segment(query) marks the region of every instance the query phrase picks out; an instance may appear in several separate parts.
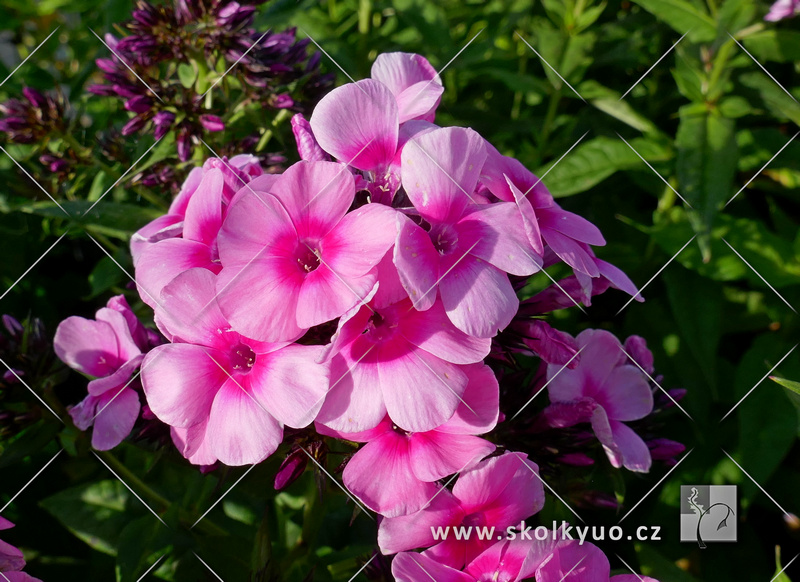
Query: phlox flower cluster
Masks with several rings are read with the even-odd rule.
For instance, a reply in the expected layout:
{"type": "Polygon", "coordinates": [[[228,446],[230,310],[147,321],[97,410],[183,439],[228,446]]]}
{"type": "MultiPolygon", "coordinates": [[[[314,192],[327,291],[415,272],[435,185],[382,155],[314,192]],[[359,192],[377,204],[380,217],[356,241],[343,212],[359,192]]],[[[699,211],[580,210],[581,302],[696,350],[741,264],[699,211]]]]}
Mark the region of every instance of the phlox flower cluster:
{"type": "Polygon", "coordinates": [[[494,526],[502,530],[540,511],[545,501],[539,466],[524,453],[507,450],[487,438],[502,417],[497,377],[485,361],[499,332],[505,330],[545,363],[550,402],[539,423],[555,429],[588,422],[614,466],[646,472],[652,462],[648,447],[627,423],[645,418],[653,409],[652,356],[638,337],[623,345],[609,332],[588,329],[575,338],[548,325],[537,314],[572,305],[614,287],[641,298],[623,271],[596,257],[591,247],[606,243],[592,223],[561,208],[540,181],[517,160],[504,156],[471,128],[437,126],[433,120],[444,89],[435,69],[421,55],[391,53],[378,56],[369,78],[337,88],[322,99],[308,120],[298,113],[292,122],[301,160],[280,174],[266,174],[251,155],[209,160],[190,174],[168,212],[134,234],[131,247],[139,296],[152,309],[161,340],[144,328],[121,298],[115,298],[91,320],[73,317],[62,323],[56,336],[56,352],[70,366],[92,377],[87,398],[70,412],[82,430],[94,424],[93,445],[99,449],[114,447],[130,432],[144,399],[151,414],[169,426],[175,446],[194,464],[250,465],[275,453],[287,429],[313,428],[322,435],[363,444],[344,467],[344,484],[362,504],[381,515],[377,541],[383,554],[399,554],[392,567],[398,580],[559,580],[580,560],[586,561],[570,579],[609,581],[608,561],[597,548],[487,540],[433,540],[432,526],[494,526]],[[560,261],[574,274],[520,306],[513,283],[560,261]],[[452,489],[441,482],[458,473],[452,489]]]}

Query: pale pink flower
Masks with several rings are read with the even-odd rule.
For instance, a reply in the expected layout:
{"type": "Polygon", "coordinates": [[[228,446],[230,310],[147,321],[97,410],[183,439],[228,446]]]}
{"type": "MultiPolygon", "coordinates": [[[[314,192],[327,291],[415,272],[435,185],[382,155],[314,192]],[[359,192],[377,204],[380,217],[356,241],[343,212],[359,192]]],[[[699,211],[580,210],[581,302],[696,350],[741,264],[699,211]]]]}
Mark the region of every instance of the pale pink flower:
{"type": "Polygon", "coordinates": [[[395,425],[388,416],[375,428],[361,433],[345,433],[333,431],[317,423],[318,432],[352,441],[368,443],[348,461],[343,474],[344,483],[350,491],[372,510],[389,517],[404,515],[418,511],[435,495],[439,487],[435,482],[449,475],[466,469],[495,450],[495,445],[476,436],[490,431],[496,425],[499,413],[499,392],[497,380],[489,367],[482,364],[474,364],[462,367],[470,381],[463,394],[463,399],[452,418],[437,428],[424,432],[406,432],[395,425]]]}
{"type": "Polygon", "coordinates": [[[384,307],[373,302],[342,317],[329,349],[331,365],[331,388],[317,421],[336,431],[356,433],[375,428],[387,414],[403,430],[415,432],[429,431],[447,422],[458,408],[469,379],[463,365],[479,362],[489,353],[491,340],[472,337],[458,330],[448,319],[440,301],[425,312],[416,311],[407,299],[384,307]]]}
{"type": "Polygon", "coordinates": [[[556,545],[552,552],[538,567],[535,574],[535,582],[659,582],[653,578],[631,574],[610,576],[610,566],[607,557],[597,546],[587,542],[581,544],[575,540],[563,540],[556,545]]]}
{"type": "Polygon", "coordinates": [[[425,58],[418,54],[398,52],[379,54],[371,68],[371,78],[386,85],[397,100],[399,124],[416,119],[433,122],[436,108],[438,107],[444,88],[437,72],[425,58]]]}
{"type": "Polygon", "coordinates": [[[426,230],[407,217],[399,217],[399,230],[393,258],[402,282],[417,309],[424,310],[432,305],[438,293],[451,320],[460,330],[477,337],[491,337],[507,326],[517,311],[519,302],[506,273],[524,276],[537,272],[542,260],[533,252],[516,205],[511,203],[475,204],[472,197],[486,158],[484,140],[472,130],[460,128],[442,128],[413,137],[402,151],[402,177],[405,190],[415,208],[431,227],[426,230]]]}
{"type": "Polygon", "coordinates": [[[445,541],[436,542],[432,529],[439,527],[494,527],[498,532],[517,524],[540,510],[544,503],[544,492],[537,466],[522,453],[507,452],[500,456],[483,460],[474,467],[460,474],[451,492],[444,488],[426,508],[414,514],[391,518],[384,518],[379,525],[378,544],[383,554],[391,554],[417,548],[430,548],[423,553],[446,566],[461,568],[494,543],[495,539],[482,540],[476,535],[471,535],[468,540],[458,540],[452,531],[445,541]]]}
{"type": "Polygon", "coordinates": [[[800,12],[800,0],[777,0],[771,6],[768,14],[763,18],[768,21],[777,21],[795,16],[800,12]]]}
{"type": "Polygon", "coordinates": [[[54,349],[59,358],[72,368],[93,378],[88,384],[88,396],[80,403],[68,410],[75,424],[81,430],[86,430],[93,425],[92,446],[99,450],[107,450],[116,446],[130,433],[139,414],[140,404],[136,391],[127,385],[133,373],[154,341],[135,316],[122,295],[110,299],[106,306],[97,311],[95,321],[76,316],[70,317],[60,323],[54,337],[54,349]]]}
{"type": "Polygon", "coordinates": [[[299,162],[288,169],[269,186],[269,193],[241,190],[231,205],[219,236],[219,254],[223,267],[218,280],[220,307],[235,329],[248,336],[265,341],[295,340],[305,330],[338,317],[365,299],[377,280],[377,265],[392,245],[395,237],[395,211],[383,205],[369,204],[347,213],[355,195],[353,176],[338,164],[331,162],[299,162]]]}
{"type": "Polygon", "coordinates": [[[550,364],[547,369],[549,397],[552,403],[543,413],[547,422],[552,427],[567,427],[583,422],[590,422],[612,465],[617,468],[624,466],[632,471],[647,472],[651,464],[651,456],[646,443],[624,422],[642,419],[653,410],[653,395],[646,376],[638,367],[629,362],[618,339],[612,334],[604,330],[585,330],[576,337],[580,349],[580,364],[573,369],[565,369],[559,372],[560,366],[550,364]]]}
{"type": "Polygon", "coordinates": [[[148,354],[142,365],[142,382],[150,409],[162,421],[177,429],[172,434],[184,456],[199,464],[207,464],[217,459],[228,465],[254,464],[261,461],[275,451],[282,439],[284,425],[300,428],[310,424],[321,405],[328,385],[328,371],[325,365],[316,364],[321,348],[294,344],[258,342],[247,338],[231,328],[215,301],[215,275],[206,269],[191,269],[176,277],[162,292],[162,304],[156,308],[156,322],[172,343],[157,347],[148,354]]]}

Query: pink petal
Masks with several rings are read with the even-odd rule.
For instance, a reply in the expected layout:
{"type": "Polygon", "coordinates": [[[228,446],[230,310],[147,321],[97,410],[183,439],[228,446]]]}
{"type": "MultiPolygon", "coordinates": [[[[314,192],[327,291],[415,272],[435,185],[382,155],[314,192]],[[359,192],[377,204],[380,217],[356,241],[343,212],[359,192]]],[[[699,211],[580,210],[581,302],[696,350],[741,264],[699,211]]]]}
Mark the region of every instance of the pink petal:
{"type": "Polygon", "coordinates": [[[397,235],[396,215],[397,211],[381,204],[367,204],[347,214],[332,231],[325,236],[320,243],[322,258],[331,269],[344,278],[361,277],[374,268],[381,260],[394,243],[397,235]]]}
{"type": "Polygon", "coordinates": [[[571,238],[557,231],[547,228],[543,228],[542,233],[545,240],[549,247],[566,263],[575,270],[593,277],[599,276],[599,271],[592,256],[584,249],[582,245],[571,238]]]}
{"type": "Polygon", "coordinates": [[[377,439],[387,432],[394,430],[394,423],[386,416],[377,426],[371,429],[355,433],[348,433],[332,429],[318,422],[314,424],[316,432],[324,435],[355,442],[370,442],[377,439]]]}
{"type": "Polygon", "coordinates": [[[411,515],[383,519],[379,524],[378,531],[378,544],[382,553],[386,555],[417,548],[429,547],[436,543],[432,532],[435,528],[458,525],[463,520],[464,514],[457,501],[448,489],[444,489],[436,495],[424,509],[411,515]]]}
{"type": "Polygon", "coordinates": [[[400,115],[400,123],[417,117],[424,118],[433,114],[443,91],[441,80],[435,70],[427,60],[418,54],[397,52],[393,53],[383,53],[378,56],[373,64],[371,71],[371,77],[387,86],[398,99],[400,115]]]}
{"type": "Polygon", "coordinates": [[[311,238],[317,240],[325,236],[344,216],[353,201],[355,194],[354,180],[352,175],[343,165],[333,162],[298,162],[289,167],[273,184],[269,192],[279,200],[288,213],[301,239],[311,238]]]}
{"type": "Polygon", "coordinates": [[[535,568],[531,568],[533,554],[538,556],[543,554],[553,546],[553,542],[533,540],[524,540],[517,538],[513,540],[501,541],[493,544],[479,555],[466,566],[465,571],[479,580],[499,580],[514,582],[533,575],[535,568]]]}
{"type": "Polygon", "coordinates": [[[324,152],[317,142],[314,136],[309,123],[300,112],[292,116],[291,123],[292,129],[297,146],[298,153],[301,159],[309,161],[324,161],[329,159],[328,155],[324,152]]]}
{"type": "Polygon", "coordinates": [[[444,361],[422,350],[415,348],[403,340],[399,340],[390,344],[386,343],[378,347],[379,353],[378,360],[379,384],[389,416],[399,426],[405,430],[415,432],[427,431],[441,425],[453,416],[467,383],[467,376],[458,366],[444,361]]]}
{"type": "Polygon", "coordinates": [[[120,391],[109,391],[99,398],[97,406],[97,416],[94,421],[94,425],[92,437],[92,447],[98,450],[109,450],[120,444],[131,433],[140,411],[140,405],[137,393],[129,388],[125,388],[120,391]]]}
{"type": "Polygon", "coordinates": [[[388,88],[379,82],[368,79],[342,86],[330,92],[319,102],[314,110],[310,123],[314,135],[322,148],[339,160],[360,170],[371,171],[387,168],[396,151],[399,124],[397,101],[388,88]]]}
{"type": "Polygon", "coordinates": [[[131,376],[141,363],[144,357],[144,354],[139,354],[132,359],[126,362],[118,369],[113,373],[108,376],[92,380],[88,383],[87,388],[89,394],[96,395],[101,395],[108,391],[125,385],[129,380],[131,376]]]}
{"type": "Polygon", "coordinates": [[[610,423],[613,439],[622,457],[622,464],[629,470],[637,472],[648,472],[652,463],[652,459],[648,448],[642,439],[629,427],[621,422],[612,419],[610,423]]]}
{"type": "Polygon", "coordinates": [[[429,582],[433,580],[437,582],[475,582],[476,578],[447,566],[439,564],[436,560],[421,554],[410,552],[404,552],[397,555],[392,562],[392,574],[397,582],[429,582]]]}
{"type": "Polygon", "coordinates": [[[634,574],[624,574],[610,577],[610,582],[659,582],[655,579],[647,576],[642,576],[634,574]]]}
{"type": "Polygon", "coordinates": [[[486,141],[487,159],[481,174],[481,181],[498,199],[510,202],[529,200],[531,205],[537,209],[553,206],[555,203],[551,195],[543,183],[519,161],[513,158],[502,155],[492,144],[486,141]],[[517,190],[518,194],[513,193],[513,189],[517,190]]]}
{"type": "Polygon", "coordinates": [[[580,369],[585,371],[585,376],[591,379],[594,386],[602,386],[616,366],[626,363],[627,357],[623,352],[619,340],[611,333],[605,330],[598,330],[586,329],[576,337],[578,344],[582,349],[580,369]]]}
{"type": "Polygon", "coordinates": [[[484,139],[471,129],[453,127],[440,129],[412,138],[405,146],[402,153],[402,181],[410,200],[423,217],[432,222],[456,221],[470,201],[486,157],[484,139]]]}
{"type": "Polygon", "coordinates": [[[596,246],[602,246],[606,244],[601,232],[595,225],[582,217],[576,214],[566,211],[555,205],[553,207],[538,209],[537,215],[541,227],[560,232],[562,234],[577,241],[596,246]]]}
{"type": "Polygon", "coordinates": [[[436,299],[439,268],[439,256],[428,234],[419,226],[414,223],[408,218],[398,213],[397,218],[397,239],[394,249],[394,261],[402,284],[413,302],[416,309],[423,311],[429,309],[436,299]]]}
{"type": "Polygon", "coordinates": [[[317,417],[317,421],[335,430],[350,433],[357,433],[374,428],[382,421],[386,413],[377,366],[378,352],[369,342],[362,340],[352,346],[348,346],[331,360],[330,388],[323,405],[317,417]]]}
{"type": "Polygon", "coordinates": [[[2,517],[0,517],[0,531],[9,529],[14,527],[14,524],[8,520],[2,517]]]}
{"type": "Polygon", "coordinates": [[[66,319],[59,324],[54,339],[54,349],[59,358],[68,366],[80,372],[91,376],[102,377],[114,372],[119,365],[118,350],[116,335],[112,326],[105,322],[90,320],[81,317],[73,316],[66,319]]]}
{"type": "Polygon", "coordinates": [[[466,255],[446,274],[439,284],[440,295],[448,316],[457,328],[474,337],[492,337],[507,326],[516,314],[519,302],[506,274],[495,267],[476,257],[466,255]]]}
{"type": "MultiPolygon", "coordinates": [[[[324,264],[306,275],[299,289],[297,300],[296,322],[299,327],[305,329],[327,322],[340,316],[352,308],[367,301],[369,297],[377,279],[377,272],[373,271],[358,277],[348,276],[337,271],[331,266],[324,264]]],[[[279,298],[275,297],[273,305],[275,309],[281,308],[279,298]]],[[[283,293],[288,293],[292,290],[285,283],[283,293]]]]}
{"type": "Polygon", "coordinates": [[[171,203],[169,210],[169,215],[177,215],[181,217],[185,215],[188,203],[201,182],[205,172],[202,167],[195,167],[190,172],[182,185],[179,193],[171,203]]]}
{"type": "Polygon", "coordinates": [[[315,363],[321,350],[320,346],[308,346],[293,344],[268,354],[259,355],[255,365],[247,376],[247,380],[257,401],[281,423],[294,428],[301,428],[311,424],[323,404],[329,383],[329,366],[315,363]]]}
{"type": "Polygon", "coordinates": [[[410,459],[414,476],[423,481],[432,482],[458,472],[465,470],[484,457],[494,452],[495,447],[492,443],[475,436],[456,434],[450,434],[434,430],[409,435],[410,447],[410,459]]]}
{"type": "Polygon", "coordinates": [[[210,246],[216,238],[222,223],[222,199],[224,184],[224,177],[221,171],[217,169],[212,169],[204,173],[202,180],[187,205],[182,236],[186,239],[204,243],[210,246]]]}
{"type": "Polygon", "coordinates": [[[611,372],[600,390],[592,395],[603,407],[611,419],[623,421],[629,421],[641,419],[650,414],[653,408],[653,395],[646,377],[643,372],[634,366],[618,366],[611,372]]]}
{"type": "Polygon", "coordinates": [[[280,444],[283,436],[282,425],[257,403],[252,396],[232,379],[228,379],[216,394],[210,411],[207,429],[207,436],[210,440],[213,453],[223,464],[234,466],[258,463],[274,452],[280,444]]]}
{"type": "Polygon", "coordinates": [[[529,242],[535,253],[540,256],[544,254],[544,246],[536,210],[535,210],[528,197],[526,197],[522,191],[518,189],[511,179],[504,175],[513,198],[512,199],[516,204],[519,213],[523,223],[523,227],[529,242]]]}
{"type": "Polygon", "coordinates": [[[154,348],[144,359],[141,374],[142,383],[149,407],[160,420],[172,426],[187,427],[200,423],[207,418],[216,392],[228,378],[226,374],[215,361],[221,364],[226,354],[210,348],[188,344],[169,344],[154,348]]]}
{"type": "Polygon", "coordinates": [[[462,396],[462,400],[452,418],[435,430],[442,433],[475,435],[489,432],[496,426],[499,416],[499,385],[494,373],[486,364],[472,364],[461,368],[468,377],[468,383],[462,396]]]}
{"type": "Polygon", "coordinates": [[[159,327],[170,340],[176,342],[186,342],[224,349],[230,344],[226,336],[230,326],[222,314],[216,301],[216,276],[210,271],[203,269],[190,269],[180,274],[161,291],[161,307],[156,309],[156,321],[159,327]]]}
{"type": "Polygon", "coordinates": [[[544,320],[534,319],[521,326],[521,330],[525,334],[524,343],[534,353],[547,363],[562,367],[569,363],[569,367],[574,369],[580,363],[580,356],[575,357],[578,351],[578,346],[576,340],[568,334],[554,328],[544,320]]]}
{"type": "Polygon", "coordinates": [[[343,480],[348,489],[355,495],[369,508],[387,517],[394,517],[416,512],[430,500],[439,488],[435,483],[421,481],[412,471],[408,437],[389,430],[376,440],[367,444],[348,461],[343,474],[343,480]]]}
{"type": "Polygon", "coordinates": [[[174,444],[185,458],[191,463],[197,465],[210,465],[216,462],[218,459],[213,453],[210,441],[205,438],[208,421],[207,419],[196,425],[184,428],[174,427],[170,427],[170,433],[174,444]]]}
{"type": "Polygon", "coordinates": [[[489,353],[491,346],[491,338],[476,338],[468,335],[456,328],[448,318],[441,301],[437,301],[428,311],[417,311],[412,308],[401,317],[399,324],[399,333],[412,344],[445,361],[457,364],[469,364],[482,361],[489,353]]]}
{"type": "Polygon", "coordinates": [[[605,554],[592,544],[588,543],[581,545],[574,540],[561,543],[553,553],[539,568],[536,574],[536,582],[608,582],[610,567],[605,554]]]}
{"type": "Polygon", "coordinates": [[[470,254],[486,261],[505,272],[520,276],[528,276],[540,270],[542,266],[542,259],[535,252],[531,246],[520,215],[516,206],[511,203],[501,202],[477,207],[458,222],[455,227],[458,234],[459,244],[471,249],[470,254]]]}
{"type": "Polygon", "coordinates": [[[161,293],[164,288],[181,273],[191,268],[202,268],[214,273],[219,272],[220,266],[213,258],[211,248],[202,242],[197,242],[185,239],[176,238],[162,241],[149,246],[142,252],[136,267],[136,276],[137,288],[142,301],[152,308],[157,307],[161,301],[161,293]]]}
{"type": "Polygon", "coordinates": [[[594,259],[601,276],[607,279],[613,287],[635,297],[636,301],[643,302],[644,298],[639,293],[636,286],[624,272],[615,266],[605,261],[598,259],[594,259]]]}
{"type": "Polygon", "coordinates": [[[182,215],[169,214],[158,217],[149,223],[132,235],[130,245],[131,254],[134,266],[138,263],[139,256],[150,245],[160,241],[181,236],[183,225],[183,219],[182,215]]]}
{"type": "Polygon", "coordinates": [[[382,258],[377,267],[377,277],[379,286],[372,302],[373,306],[377,309],[382,309],[407,299],[408,295],[401,282],[399,274],[393,262],[392,254],[390,251],[382,258]]]}

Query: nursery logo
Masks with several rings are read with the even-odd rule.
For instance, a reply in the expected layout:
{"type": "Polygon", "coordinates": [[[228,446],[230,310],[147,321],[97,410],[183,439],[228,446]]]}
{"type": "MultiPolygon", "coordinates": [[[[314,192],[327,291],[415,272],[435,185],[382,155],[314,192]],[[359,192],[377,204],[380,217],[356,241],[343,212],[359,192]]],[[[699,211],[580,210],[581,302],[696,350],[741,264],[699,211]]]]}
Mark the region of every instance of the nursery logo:
{"type": "Polygon", "coordinates": [[[696,485],[689,485],[681,487],[680,538],[682,542],[697,542],[701,549],[706,548],[706,542],[737,542],[737,491],[736,486],[696,485]]]}

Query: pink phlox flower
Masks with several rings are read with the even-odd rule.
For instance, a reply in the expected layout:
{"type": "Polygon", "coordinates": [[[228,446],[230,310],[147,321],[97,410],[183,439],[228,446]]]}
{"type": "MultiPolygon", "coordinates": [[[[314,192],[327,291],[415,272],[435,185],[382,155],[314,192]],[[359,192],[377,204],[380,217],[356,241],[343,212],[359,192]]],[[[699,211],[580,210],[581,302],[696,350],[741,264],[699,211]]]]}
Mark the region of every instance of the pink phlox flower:
{"type": "Polygon", "coordinates": [[[407,216],[398,216],[398,234],[393,258],[402,282],[417,309],[430,309],[438,294],[450,319],[457,328],[475,337],[491,337],[507,326],[516,313],[519,303],[506,273],[525,276],[540,270],[541,260],[532,250],[518,211],[513,203],[477,204],[472,197],[486,158],[484,140],[473,130],[460,128],[444,128],[422,133],[411,139],[402,151],[402,175],[404,188],[415,209],[428,226],[428,230],[407,216]]]}
{"type": "Polygon", "coordinates": [[[97,311],[95,320],[91,320],[76,316],[70,317],[60,323],[54,337],[54,349],[59,358],[72,368],[93,378],[88,384],[88,396],[79,404],[70,408],[69,413],[79,430],[86,430],[93,425],[92,446],[99,450],[108,450],[118,445],[131,431],[140,411],[139,397],[134,389],[128,385],[131,377],[155,339],[141,324],[131,310],[123,296],[110,298],[107,306],[97,311]]]}
{"type": "Polygon", "coordinates": [[[778,0],[772,4],[768,13],[764,18],[767,21],[778,21],[784,19],[793,17],[800,13],[800,0],[778,0]]]}
{"type": "Polygon", "coordinates": [[[282,440],[283,425],[300,428],[310,425],[321,405],[328,386],[328,370],[326,365],[316,363],[322,348],[285,342],[269,343],[252,340],[234,330],[223,316],[215,300],[215,275],[208,270],[195,268],[182,273],[163,289],[161,305],[156,308],[156,323],[172,343],[156,347],[146,357],[142,365],[141,378],[148,405],[160,420],[175,428],[172,435],[185,457],[199,464],[209,464],[217,459],[228,465],[254,464],[261,461],[274,452],[282,440]]]}
{"type": "Polygon", "coordinates": [[[445,423],[429,431],[421,432],[408,432],[401,429],[387,416],[376,428],[359,433],[344,433],[331,430],[317,422],[317,432],[352,441],[367,443],[348,461],[343,474],[344,485],[370,509],[388,517],[394,517],[419,511],[436,493],[439,487],[435,482],[449,475],[465,470],[496,450],[493,444],[474,435],[487,433],[496,425],[499,413],[499,390],[497,381],[491,369],[483,364],[471,364],[462,368],[470,379],[455,414],[445,423]]]}
{"type": "Polygon", "coordinates": [[[381,204],[367,204],[347,213],[355,197],[353,177],[344,167],[332,162],[298,162],[277,177],[266,191],[241,190],[232,203],[219,235],[219,251],[222,268],[218,281],[220,307],[235,329],[250,337],[265,341],[281,341],[294,339],[310,328],[338,317],[365,300],[377,280],[377,266],[395,241],[395,210],[381,204]]]}
{"type": "MultiPolygon", "coordinates": [[[[0,540],[0,568],[1,578],[10,582],[43,582],[35,578],[21,571],[26,565],[23,554],[19,549],[6,542],[0,540]]],[[[12,528],[14,524],[4,518],[0,517],[0,531],[12,528]]]]}
{"type": "Polygon", "coordinates": [[[561,369],[558,365],[549,364],[547,369],[548,389],[551,404],[543,413],[550,426],[567,427],[583,422],[590,422],[612,465],[618,468],[623,466],[632,471],[647,472],[651,465],[651,456],[646,443],[624,422],[642,419],[653,410],[653,394],[645,374],[628,360],[618,339],[612,333],[602,330],[585,330],[576,337],[580,350],[580,364],[573,369],[561,369]]]}
{"type": "Polygon", "coordinates": [[[462,402],[472,369],[463,366],[480,362],[490,351],[490,339],[470,337],[456,328],[448,319],[441,302],[435,303],[428,311],[422,312],[414,309],[409,299],[383,307],[371,303],[340,318],[338,330],[328,348],[331,367],[331,388],[317,420],[331,429],[348,433],[356,433],[375,428],[388,415],[403,431],[422,432],[433,430],[448,421],[462,402]]]}
{"type": "Polygon", "coordinates": [[[458,540],[453,531],[453,527],[494,527],[496,532],[503,531],[510,526],[514,526],[539,511],[544,505],[544,489],[538,474],[538,466],[521,453],[507,452],[499,456],[486,459],[460,474],[451,492],[444,488],[422,511],[409,515],[383,519],[379,524],[378,543],[383,554],[391,554],[417,548],[429,548],[423,553],[444,565],[459,569],[471,561],[495,542],[497,537],[483,540],[473,530],[468,539],[458,540]],[[450,528],[448,538],[439,542],[433,537],[437,527],[450,528]]]}

